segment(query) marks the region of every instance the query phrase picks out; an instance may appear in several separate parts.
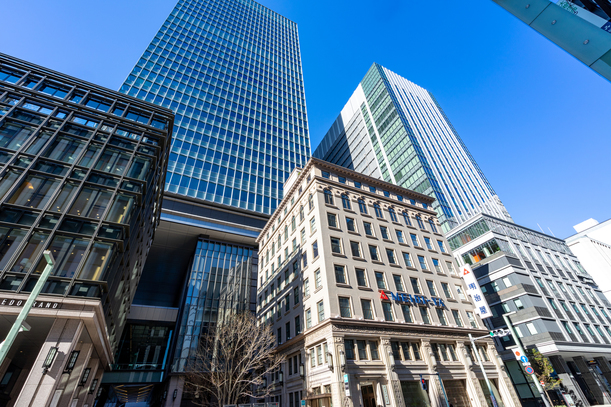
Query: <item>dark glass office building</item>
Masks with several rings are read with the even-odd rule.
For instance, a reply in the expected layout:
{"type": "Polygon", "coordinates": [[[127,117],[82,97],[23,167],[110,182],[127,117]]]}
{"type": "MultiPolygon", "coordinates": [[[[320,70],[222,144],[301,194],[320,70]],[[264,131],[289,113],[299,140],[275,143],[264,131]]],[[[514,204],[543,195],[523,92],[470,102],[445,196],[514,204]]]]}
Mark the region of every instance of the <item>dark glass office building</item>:
{"type": "Polygon", "coordinates": [[[188,405],[193,394],[184,393],[181,376],[197,348],[200,335],[227,313],[254,310],[258,261],[255,240],[282,198],[284,181],[296,166],[303,167],[310,156],[310,150],[297,24],[251,0],[180,0],[128,76],[120,92],[172,109],[176,113],[160,223],[142,280],[128,316],[128,327],[136,332],[159,332],[164,326],[164,341],[152,343],[148,334],[129,336],[128,329],[121,340],[117,369],[104,377],[104,383],[112,388],[109,402],[144,400],[151,405],[177,406],[188,405]]]}
{"type": "Polygon", "coordinates": [[[97,395],[103,372],[109,370],[160,218],[163,182],[168,161],[173,115],[170,110],[0,54],[0,315],[0,337],[5,338],[45,265],[43,250],[50,250],[57,263],[27,319],[30,329],[20,333],[0,368],[0,406],[25,405],[92,405],[97,395]]]}

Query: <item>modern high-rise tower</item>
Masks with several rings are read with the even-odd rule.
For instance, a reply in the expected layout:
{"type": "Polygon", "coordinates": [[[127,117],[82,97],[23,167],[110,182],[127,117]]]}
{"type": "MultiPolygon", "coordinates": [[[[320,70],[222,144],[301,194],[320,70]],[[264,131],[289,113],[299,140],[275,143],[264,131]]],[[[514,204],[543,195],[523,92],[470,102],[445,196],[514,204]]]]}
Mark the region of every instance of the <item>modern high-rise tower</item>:
{"type": "Polygon", "coordinates": [[[439,105],[431,93],[375,62],[365,76],[316,150],[313,156],[418,192],[432,196],[436,199],[433,204],[443,228],[446,232],[480,212],[511,221],[509,214],[439,105]]]}
{"type": "Polygon", "coordinates": [[[310,150],[297,24],[252,0],[180,0],[135,66],[119,91],[172,109],[176,113],[171,156],[166,181],[166,191],[271,215],[282,197],[282,184],[295,166],[304,167],[310,155],[310,150]]]}
{"type": "Polygon", "coordinates": [[[283,183],[295,167],[303,167],[310,157],[310,150],[297,24],[251,0],[179,0],[121,87],[121,92],[170,108],[175,114],[172,143],[159,227],[128,317],[128,326],[121,340],[114,372],[105,376],[104,384],[110,385],[109,402],[147,400],[153,405],[177,406],[195,394],[183,394],[182,375],[197,350],[200,336],[227,313],[254,310],[258,264],[255,240],[282,198],[283,183]]]}

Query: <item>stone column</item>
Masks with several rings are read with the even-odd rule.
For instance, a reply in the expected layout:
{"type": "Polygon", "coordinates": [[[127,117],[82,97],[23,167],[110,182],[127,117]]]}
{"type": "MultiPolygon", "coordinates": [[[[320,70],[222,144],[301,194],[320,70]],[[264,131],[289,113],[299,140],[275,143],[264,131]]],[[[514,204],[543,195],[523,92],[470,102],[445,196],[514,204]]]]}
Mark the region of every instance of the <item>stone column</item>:
{"type": "Polygon", "coordinates": [[[475,369],[480,367],[473,363],[467,353],[468,352],[463,342],[457,342],[457,355],[459,360],[465,367],[465,371],[467,379],[466,381],[467,393],[470,399],[471,405],[474,407],[487,407],[484,394],[479,382],[477,375],[474,370],[475,369]]]}
{"type": "MultiPolygon", "coordinates": [[[[405,407],[405,404],[398,375],[394,370],[395,367],[391,366],[390,354],[392,350],[390,343],[389,337],[381,337],[382,360],[384,361],[386,368],[387,384],[387,388],[390,400],[391,406],[401,407],[405,407]]],[[[385,404],[383,399],[377,404],[384,406],[385,404]]],[[[395,363],[400,361],[395,360],[395,363]]]]}
{"type": "Polygon", "coordinates": [[[422,358],[427,363],[429,376],[424,378],[428,380],[428,393],[431,404],[431,407],[446,407],[443,395],[443,391],[439,382],[437,375],[437,362],[431,348],[430,341],[422,338],[421,350],[422,358]]]}
{"type": "Polygon", "coordinates": [[[63,372],[66,361],[76,344],[77,344],[84,327],[82,320],[66,319],[56,319],[38,355],[14,406],[17,407],[43,407],[49,404],[55,393],[63,372]],[[47,357],[50,347],[58,347],[58,351],[51,367],[45,375],[43,372],[43,363],[47,357]]]}
{"type": "MultiPolygon", "coordinates": [[[[346,400],[343,375],[349,371],[342,372],[341,361],[340,352],[345,352],[343,336],[333,336],[331,344],[329,348],[333,355],[333,362],[334,368],[332,376],[333,379],[331,384],[332,392],[332,400],[333,406],[351,407],[358,404],[353,401],[358,399],[359,395],[353,393],[356,388],[353,375],[349,375],[351,396],[348,400],[348,404],[344,404],[346,400]]],[[[304,387],[304,394],[307,393],[307,383],[304,387]]]]}
{"type": "MultiPolygon", "coordinates": [[[[84,344],[78,344],[75,348],[75,350],[79,350],[80,352],[75,365],[72,371],[68,373],[64,373],[64,378],[62,378],[61,384],[57,386],[57,391],[62,390],[62,393],[58,403],[51,402],[50,407],[63,406],[72,406],[73,400],[78,398],[80,382],[85,368],[88,366],[93,347],[92,343],[86,343],[84,344]]],[[[91,379],[91,376],[88,380],[88,383],[91,379]]],[[[53,401],[56,400],[55,396],[53,401]]]]}

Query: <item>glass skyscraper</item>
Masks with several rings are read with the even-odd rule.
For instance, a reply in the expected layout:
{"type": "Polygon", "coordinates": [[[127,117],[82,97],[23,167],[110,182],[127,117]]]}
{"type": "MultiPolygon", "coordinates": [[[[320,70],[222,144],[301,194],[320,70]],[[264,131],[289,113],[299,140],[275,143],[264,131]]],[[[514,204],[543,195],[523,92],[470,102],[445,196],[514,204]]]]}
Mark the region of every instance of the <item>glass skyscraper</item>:
{"type": "Polygon", "coordinates": [[[166,191],[271,215],[282,198],[282,184],[295,166],[304,166],[310,155],[310,150],[297,24],[251,0],[180,0],[127,78],[120,91],[171,109],[176,113],[170,160],[165,185],[166,191]]]}
{"type": "Polygon", "coordinates": [[[437,102],[431,93],[382,66],[374,63],[314,153],[316,157],[418,192],[432,196],[436,199],[433,205],[445,232],[481,212],[511,221],[511,217],[437,102]]]}

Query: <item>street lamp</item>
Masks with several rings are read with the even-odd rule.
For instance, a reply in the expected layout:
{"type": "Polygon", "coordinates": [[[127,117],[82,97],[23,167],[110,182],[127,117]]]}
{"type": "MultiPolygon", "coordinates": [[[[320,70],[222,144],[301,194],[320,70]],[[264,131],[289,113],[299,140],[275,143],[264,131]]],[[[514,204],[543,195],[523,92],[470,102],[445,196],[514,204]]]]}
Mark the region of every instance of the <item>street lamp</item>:
{"type": "Polygon", "coordinates": [[[86,368],[83,373],[82,377],[80,381],[80,386],[84,386],[86,383],[90,374],[91,370],[91,368],[86,368]]]}
{"type": "Polygon", "coordinates": [[[300,363],[299,366],[299,373],[301,378],[303,379],[305,376],[305,367],[304,363],[300,363]]]}
{"type": "Polygon", "coordinates": [[[332,352],[327,351],[326,355],[327,357],[327,363],[331,371],[335,370],[334,369],[333,362],[333,355],[330,353],[332,352]]]}
{"type": "Polygon", "coordinates": [[[389,359],[391,368],[394,370],[395,364],[395,359],[392,350],[389,350],[389,359]]]}
{"type": "Polygon", "coordinates": [[[345,371],[346,364],[346,360],[344,351],[342,350],[340,350],[340,366],[342,371],[345,371]]]}
{"type": "Polygon", "coordinates": [[[78,350],[76,350],[71,353],[71,354],[68,362],[66,366],[65,371],[68,372],[72,371],[75,366],[77,360],[80,353],[80,351],[78,350]]]}

